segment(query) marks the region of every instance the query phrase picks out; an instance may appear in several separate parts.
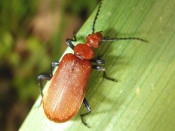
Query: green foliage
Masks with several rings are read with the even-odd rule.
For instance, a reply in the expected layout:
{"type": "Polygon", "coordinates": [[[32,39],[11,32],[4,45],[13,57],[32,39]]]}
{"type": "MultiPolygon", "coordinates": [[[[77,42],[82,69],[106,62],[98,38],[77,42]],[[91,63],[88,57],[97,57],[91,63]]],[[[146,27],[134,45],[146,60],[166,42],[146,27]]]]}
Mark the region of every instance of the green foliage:
{"type": "MultiPolygon", "coordinates": [[[[26,100],[31,95],[31,99],[33,97],[31,94],[34,94],[34,97],[37,97],[35,93],[26,93],[21,93],[25,90],[28,92],[32,89],[34,85],[30,82],[28,81],[31,81],[31,77],[33,77],[31,73],[34,70],[29,67],[30,64],[32,66],[37,63],[31,63],[28,58],[29,58],[33,57],[35,60],[35,57],[29,55],[31,54],[35,51],[39,51],[42,47],[36,48],[33,52],[30,50],[28,50],[28,46],[32,44],[40,44],[40,41],[37,40],[37,38],[33,38],[38,42],[33,43],[29,42],[31,38],[27,37],[28,31],[28,25],[29,20],[31,17],[36,11],[37,5],[38,5],[38,1],[17,0],[9,1],[11,0],[1,0],[0,3],[0,26],[1,24],[0,33],[0,60],[1,58],[0,65],[2,71],[5,66],[10,72],[9,76],[10,75],[15,76],[14,79],[10,80],[11,81],[10,88],[15,88],[18,90],[21,100],[26,100]],[[31,84],[26,84],[29,83],[31,84]]],[[[5,76],[0,76],[3,77],[5,76]]]]}
{"type": "Polygon", "coordinates": [[[38,0],[30,0],[32,1],[24,0],[12,0],[14,1],[8,0],[1,0],[0,3],[0,18],[1,32],[3,28],[11,32],[13,35],[18,34],[17,31],[20,32],[25,29],[22,28],[24,27],[28,19],[36,10],[36,8],[38,4],[38,0]]]}

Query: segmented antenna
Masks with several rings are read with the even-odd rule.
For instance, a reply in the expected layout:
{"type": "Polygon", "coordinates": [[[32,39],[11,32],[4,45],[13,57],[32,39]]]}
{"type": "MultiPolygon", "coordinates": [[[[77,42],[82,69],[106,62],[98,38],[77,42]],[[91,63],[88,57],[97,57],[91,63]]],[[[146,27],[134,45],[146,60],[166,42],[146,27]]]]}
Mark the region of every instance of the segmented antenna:
{"type": "Polygon", "coordinates": [[[101,7],[102,1],[99,3],[98,9],[95,16],[93,23],[92,29],[92,33],[94,33],[95,29],[95,26],[98,15],[101,7]]]}
{"type": "MultiPolygon", "coordinates": [[[[102,41],[110,41],[123,40],[136,40],[148,43],[149,42],[145,40],[140,38],[133,37],[129,37],[127,38],[102,38],[102,41]]],[[[95,29],[95,26],[97,18],[99,14],[102,3],[102,0],[101,0],[98,7],[95,17],[93,23],[92,29],[92,33],[94,33],[95,29]]]]}
{"type": "Polygon", "coordinates": [[[142,41],[147,43],[149,42],[145,40],[140,38],[133,37],[130,37],[126,38],[102,38],[102,41],[110,41],[123,40],[137,40],[142,41]]]}

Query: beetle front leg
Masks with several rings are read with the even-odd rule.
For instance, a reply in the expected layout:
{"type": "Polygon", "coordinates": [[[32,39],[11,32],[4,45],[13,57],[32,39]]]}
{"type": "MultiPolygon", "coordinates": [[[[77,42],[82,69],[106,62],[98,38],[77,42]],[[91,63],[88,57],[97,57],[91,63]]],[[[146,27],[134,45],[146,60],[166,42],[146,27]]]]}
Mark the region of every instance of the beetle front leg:
{"type": "Polygon", "coordinates": [[[72,42],[76,42],[77,41],[75,31],[73,34],[73,39],[66,39],[66,42],[69,47],[73,50],[74,50],[74,46],[72,42]]]}

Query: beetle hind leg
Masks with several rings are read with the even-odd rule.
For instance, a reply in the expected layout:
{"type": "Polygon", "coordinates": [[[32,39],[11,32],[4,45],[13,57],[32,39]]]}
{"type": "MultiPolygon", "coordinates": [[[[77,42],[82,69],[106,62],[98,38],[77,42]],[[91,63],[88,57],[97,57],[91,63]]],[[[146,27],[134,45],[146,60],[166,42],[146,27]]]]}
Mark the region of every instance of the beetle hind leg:
{"type": "Polygon", "coordinates": [[[87,100],[86,99],[85,97],[83,101],[83,102],[88,112],[84,114],[82,114],[80,115],[82,123],[89,128],[91,127],[85,122],[83,118],[85,118],[83,117],[91,113],[91,108],[87,100]]]}

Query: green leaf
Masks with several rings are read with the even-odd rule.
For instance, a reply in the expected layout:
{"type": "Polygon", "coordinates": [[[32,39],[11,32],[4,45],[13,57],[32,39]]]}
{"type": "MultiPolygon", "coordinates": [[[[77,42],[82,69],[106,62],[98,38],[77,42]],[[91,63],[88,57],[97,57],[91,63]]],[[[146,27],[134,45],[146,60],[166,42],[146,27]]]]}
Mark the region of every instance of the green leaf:
{"type": "MultiPolygon", "coordinates": [[[[85,117],[86,122],[90,125],[90,129],[95,131],[100,130],[113,131],[117,130],[121,131],[128,130],[148,130],[171,131],[175,129],[175,67],[175,5],[175,1],[171,0],[124,0],[104,0],[102,4],[101,10],[96,23],[95,30],[98,31],[103,31],[103,36],[114,37],[138,37],[149,41],[149,43],[134,40],[109,42],[103,42],[98,50],[96,50],[96,56],[103,55],[102,57],[106,62],[105,66],[108,76],[109,76],[118,80],[118,82],[113,82],[102,78],[102,73],[94,70],[91,75],[87,88],[86,97],[90,104],[92,109],[92,113],[85,117]]],[[[55,123],[48,120],[43,112],[42,106],[37,108],[41,100],[39,97],[20,129],[21,130],[75,130],[90,130],[82,124],[79,115],[86,112],[86,110],[83,105],[77,115],[70,121],[63,123],[55,123]]],[[[94,12],[81,28],[77,34],[78,41],[80,42],[85,41],[85,37],[92,32],[92,25],[96,10],[94,12]]],[[[48,87],[49,83],[47,83],[46,88],[48,87]]],[[[69,48],[66,53],[70,51],[69,48]]]]}

